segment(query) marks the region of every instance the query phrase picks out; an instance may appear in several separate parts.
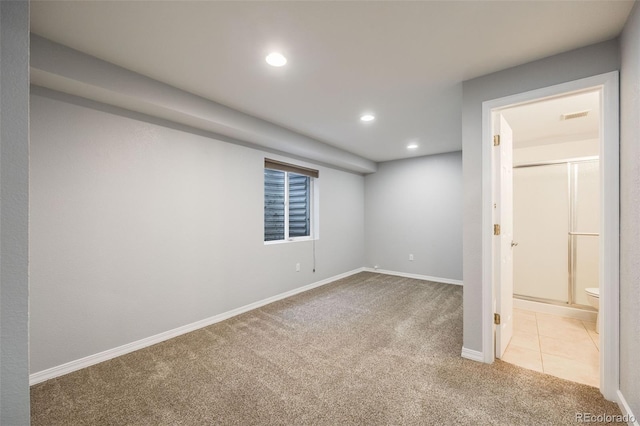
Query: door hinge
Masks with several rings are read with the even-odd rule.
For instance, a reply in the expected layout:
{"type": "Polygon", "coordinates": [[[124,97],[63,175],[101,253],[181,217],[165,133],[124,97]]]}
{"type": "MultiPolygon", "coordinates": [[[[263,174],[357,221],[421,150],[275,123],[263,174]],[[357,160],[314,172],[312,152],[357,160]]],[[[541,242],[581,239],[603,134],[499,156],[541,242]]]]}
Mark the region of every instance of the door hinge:
{"type": "Polygon", "coordinates": [[[500,225],[498,224],[494,224],[494,228],[493,231],[494,235],[500,235],[500,225]]]}
{"type": "Polygon", "coordinates": [[[500,314],[498,313],[494,313],[494,324],[499,325],[500,325],[501,321],[500,314]]]}
{"type": "Polygon", "coordinates": [[[494,135],[493,138],[493,145],[495,146],[499,146],[500,144],[500,135],[494,135]]]}

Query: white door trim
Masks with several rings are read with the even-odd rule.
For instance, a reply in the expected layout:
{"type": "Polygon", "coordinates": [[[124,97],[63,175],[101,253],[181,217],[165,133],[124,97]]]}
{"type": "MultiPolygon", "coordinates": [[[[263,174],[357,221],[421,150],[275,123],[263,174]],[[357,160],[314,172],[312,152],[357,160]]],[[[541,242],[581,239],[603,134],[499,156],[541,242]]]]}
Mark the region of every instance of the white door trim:
{"type": "Polygon", "coordinates": [[[602,94],[601,115],[600,161],[602,197],[601,201],[600,278],[601,285],[600,304],[601,349],[600,354],[600,390],[604,397],[617,402],[617,392],[619,388],[619,191],[619,72],[615,71],[599,75],[483,102],[482,109],[482,293],[482,341],[484,362],[492,363],[495,358],[493,312],[492,302],[493,298],[492,219],[492,127],[491,118],[493,110],[537,100],[590,89],[600,89],[602,94]]]}

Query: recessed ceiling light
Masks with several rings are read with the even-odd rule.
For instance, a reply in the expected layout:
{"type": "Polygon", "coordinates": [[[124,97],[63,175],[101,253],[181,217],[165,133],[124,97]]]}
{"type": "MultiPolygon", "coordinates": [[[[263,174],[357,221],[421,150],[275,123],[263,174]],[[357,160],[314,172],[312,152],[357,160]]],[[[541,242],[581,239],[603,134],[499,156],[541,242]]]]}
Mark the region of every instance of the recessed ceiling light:
{"type": "Polygon", "coordinates": [[[412,144],[407,145],[407,149],[414,150],[412,149],[416,149],[418,148],[418,144],[414,143],[410,143],[412,144]]]}
{"type": "Polygon", "coordinates": [[[360,117],[361,122],[362,121],[367,122],[373,121],[375,118],[375,116],[371,114],[365,114],[360,117]]]}
{"type": "Polygon", "coordinates": [[[287,63],[287,59],[281,54],[277,52],[273,52],[268,55],[267,55],[265,59],[268,64],[275,67],[279,67],[283,66],[287,63]]]}

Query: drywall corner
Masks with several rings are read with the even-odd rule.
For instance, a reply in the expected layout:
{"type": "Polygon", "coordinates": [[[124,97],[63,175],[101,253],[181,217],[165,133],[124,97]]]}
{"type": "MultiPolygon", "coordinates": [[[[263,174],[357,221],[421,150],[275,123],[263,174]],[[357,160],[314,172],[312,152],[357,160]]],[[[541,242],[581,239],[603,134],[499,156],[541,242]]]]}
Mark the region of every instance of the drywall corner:
{"type": "Polygon", "coordinates": [[[29,3],[25,1],[0,2],[0,425],[28,425],[30,419],[28,373],[28,191],[29,165],[29,3]]]}
{"type": "Polygon", "coordinates": [[[636,3],[629,17],[621,36],[620,137],[620,393],[624,395],[631,411],[640,417],[640,371],[637,367],[637,362],[640,351],[640,310],[637,305],[640,295],[640,164],[640,88],[640,5],[636,3]]]}

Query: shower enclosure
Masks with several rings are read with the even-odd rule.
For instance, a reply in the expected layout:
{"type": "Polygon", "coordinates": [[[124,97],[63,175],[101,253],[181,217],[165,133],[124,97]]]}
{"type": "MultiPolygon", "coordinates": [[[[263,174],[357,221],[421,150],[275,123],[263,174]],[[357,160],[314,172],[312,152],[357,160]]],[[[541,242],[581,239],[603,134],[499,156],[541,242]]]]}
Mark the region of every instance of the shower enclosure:
{"type": "Polygon", "coordinates": [[[513,166],[514,241],[519,244],[514,249],[514,297],[529,300],[581,308],[589,307],[584,288],[599,287],[599,230],[600,208],[599,163],[597,156],[578,159],[528,164],[513,166]]]}

